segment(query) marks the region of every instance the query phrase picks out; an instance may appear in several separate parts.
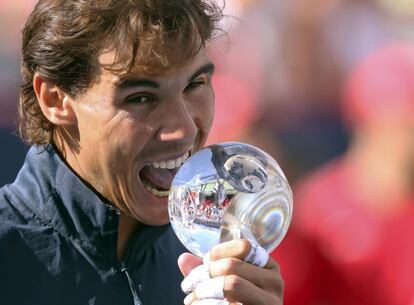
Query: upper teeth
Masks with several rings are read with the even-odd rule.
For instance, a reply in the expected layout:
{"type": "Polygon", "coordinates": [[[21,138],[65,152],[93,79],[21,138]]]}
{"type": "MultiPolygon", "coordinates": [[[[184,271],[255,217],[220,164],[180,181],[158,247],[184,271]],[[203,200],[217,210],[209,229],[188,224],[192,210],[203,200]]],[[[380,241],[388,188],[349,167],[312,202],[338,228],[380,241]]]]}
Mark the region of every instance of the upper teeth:
{"type": "Polygon", "coordinates": [[[153,167],[157,168],[166,169],[164,168],[171,169],[172,169],[180,167],[188,157],[189,156],[189,152],[187,152],[187,153],[180,157],[174,160],[168,160],[164,161],[154,162],[151,164],[153,167]]]}

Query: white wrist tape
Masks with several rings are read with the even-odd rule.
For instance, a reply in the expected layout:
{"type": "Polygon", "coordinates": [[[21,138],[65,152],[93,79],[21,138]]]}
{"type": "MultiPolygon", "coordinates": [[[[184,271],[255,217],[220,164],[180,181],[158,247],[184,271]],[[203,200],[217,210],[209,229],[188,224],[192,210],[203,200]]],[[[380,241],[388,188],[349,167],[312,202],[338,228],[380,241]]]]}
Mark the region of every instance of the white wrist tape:
{"type": "Polygon", "coordinates": [[[208,266],[210,263],[210,257],[211,253],[210,251],[206,253],[203,257],[203,264],[208,266]]]}
{"type": "Polygon", "coordinates": [[[244,261],[263,268],[266,264],[268,262],[269,256],[269,255],[266,250],[256,243],[250,240],[251,247],[250,251],[246,257],[245,256],[244,261]]]}
{"type": "Polygon", "coordinates": [[[210,279],[211,278],[209,272],[209,266],[204,264],[202,264],[193,269],[184,279],[181,284],[181,286],[182,290],[186,293],[190,293],[191,292],[196,288],[197,284],[210,279]]]}
{"type": "Polygon", "coordinates": [[[224,276],[220,276],[202,282],[197,285],[194,292],[198,300],[199,299],[216,299],[223,300],[224,298],[224,276]]]}
{"type": "Polygon", "coordinates": [[[204,299],[202,300],[198,300],[191,304],[196,305],[228,305],[231,303],[225,300],[209,299],[204,299]]]}

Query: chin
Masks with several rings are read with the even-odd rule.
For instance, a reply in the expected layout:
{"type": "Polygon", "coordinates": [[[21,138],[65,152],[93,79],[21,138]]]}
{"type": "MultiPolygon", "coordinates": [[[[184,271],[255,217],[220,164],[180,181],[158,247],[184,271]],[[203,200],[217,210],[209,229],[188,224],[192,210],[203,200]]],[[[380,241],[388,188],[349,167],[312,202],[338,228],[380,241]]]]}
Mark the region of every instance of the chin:
{"type": "Polygon", "coordinates": [[[140,222],[147,225],[154,226],[160,226],[168,224],[170,222],[169,217],[168,211],[166,208],[166,210],[154,212],[155,211],[148,211],[143,215],[142,216],[142,211],[141,209],[141,213],[133,213],[137,216],[133,217],[135,218],[140,222]]]}
{"type": "Polygon", "coordinates": [[[164,225],[169,223],[170,221],[169,216],[168,209],[158,215],[154,218],[153,219],[154,225],[164,225]]]}
{"type": "Polygon", "coordinates": [[[164,218],[166,219],[155,219],[157,220],[152,219],[149,221],[143,222],[147,225],[154,226],[162,226],[170,223],[169,218],[169,217],[164,218]]]}

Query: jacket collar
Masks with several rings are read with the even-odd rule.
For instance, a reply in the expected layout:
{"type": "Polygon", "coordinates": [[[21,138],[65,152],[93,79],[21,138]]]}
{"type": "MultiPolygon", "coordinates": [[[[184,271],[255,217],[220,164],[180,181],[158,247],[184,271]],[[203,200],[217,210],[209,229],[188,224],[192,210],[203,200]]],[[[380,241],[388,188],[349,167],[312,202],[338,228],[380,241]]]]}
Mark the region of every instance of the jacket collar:
{"type": "MultiPolygon", "coordinates": [[[[83,182],[65,163],[52,145],[32,146],[28,153],[24,164],[14,184],[24,202],[34,213],[41,222],[51,227],[78,245],[90,254],[115,261],[116,257],[119,211],[103,199],[83,182]]],[[[132,245],[129,246],[128,251],[140,252],[155,241],[170,225],[157,227],[143,226],[132,240],[132,245]]],[[[138,256],[127,253],[129,257],[138,256]]]]}

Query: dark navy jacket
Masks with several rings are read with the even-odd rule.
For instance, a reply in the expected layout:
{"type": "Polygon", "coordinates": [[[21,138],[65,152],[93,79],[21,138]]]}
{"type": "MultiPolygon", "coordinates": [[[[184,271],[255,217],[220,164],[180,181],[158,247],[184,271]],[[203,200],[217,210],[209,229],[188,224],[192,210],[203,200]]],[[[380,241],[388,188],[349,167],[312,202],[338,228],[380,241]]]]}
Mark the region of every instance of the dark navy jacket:
{"type": "Polygon", "coordinates": [[[172,231],[169,225],[158,227],[143,227],[131,241],[124,262],[117,262],[116,255],[119,212],[101,199],[76,176],[61,159],[52,146],[33,146],[28,153],[25,163],[13,184],[7,185],[0,189],[0,305],[33,305],[84,305],[102,304],[119,305],[139,304],[148,305],[182,305],[184,296],[180,288],[182,277],[177,265],[177,257],[185,250],[172,231]]]}

